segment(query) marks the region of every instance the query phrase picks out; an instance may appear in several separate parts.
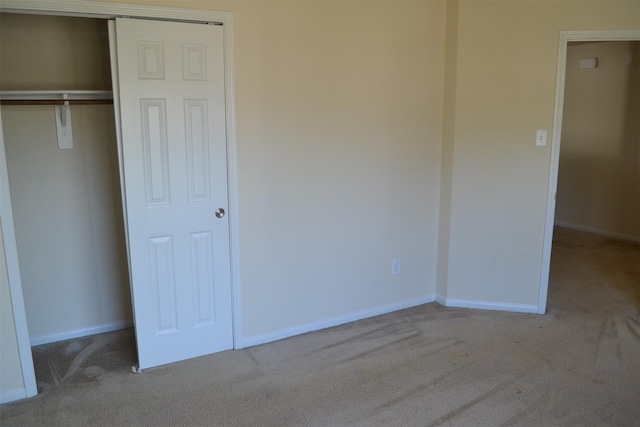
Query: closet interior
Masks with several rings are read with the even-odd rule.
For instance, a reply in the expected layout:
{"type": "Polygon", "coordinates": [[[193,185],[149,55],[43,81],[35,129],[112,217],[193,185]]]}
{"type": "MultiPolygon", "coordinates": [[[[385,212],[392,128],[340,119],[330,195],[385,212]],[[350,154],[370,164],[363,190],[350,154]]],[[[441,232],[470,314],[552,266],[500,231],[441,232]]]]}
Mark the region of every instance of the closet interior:
{"type": "Polygon", "coordinates": [[[1,113],[22,283],[31,345],[36,345],[128,327],[132,325],[132,316],[111,82],[107,21],[98,19],[15,14],[0,14],[0,89],[2,93],[1,113]]]}

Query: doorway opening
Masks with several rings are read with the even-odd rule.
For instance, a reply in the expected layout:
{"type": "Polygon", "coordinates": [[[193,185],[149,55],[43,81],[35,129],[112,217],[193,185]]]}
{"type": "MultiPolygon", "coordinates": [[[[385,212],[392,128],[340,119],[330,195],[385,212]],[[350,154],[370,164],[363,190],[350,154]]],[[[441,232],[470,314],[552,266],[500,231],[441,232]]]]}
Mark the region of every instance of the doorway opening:
{"type": "MultiPolygon", "coordinates": [[[[561,32],[559,49],[556,106],[543,260],[543,272],[540,290],[539,313],[545,313],[550,283],[561,279],[565,267],[580,264],[590,267],[581,270],[581,274],[600,263],[588,259],[594,251],[602,250],[601,258],[606,259],[621,251],[621,257],[633,257],[621,266],[637,264],[638,223],[640,186],[638,141],[640,134],[637,121],[639,98],[638,50],[640,35],[633,31],[561,32]],[[578,256],[584,247],[591,247],[593,251],[578,256]],[[551,267],[552,244],[556,263],[551,267]],[[568,263],[567,257],[578,258],[568,263]]],[[[616,274],[600,267],[590,275],[594,279],[599,274],[616,274]]],[[[619,290],[632,296],[629,301],[637,305],[634,289],[619,290]]],[[[614,281],[624,287],[624,278],[614,281]]],[[[551,292],[563,292],[556,287],[551,292]]]]}
{"type": "Polygon", "coordinates": [[[640,123],[637,119],[640,115],[640,68],[638,64],[640,41],[597,41],[593,42],[572,42],[568,44],[562,132],[562,143],[560,150],[554,240],[552,252],[549,297],[549,304],[554,307],[554,301],[564,301],[578,311],[585,308],[607,310],[625,300],[633,307],[640,308],[640,291],[637,287],[640,233],[640,123]]]}

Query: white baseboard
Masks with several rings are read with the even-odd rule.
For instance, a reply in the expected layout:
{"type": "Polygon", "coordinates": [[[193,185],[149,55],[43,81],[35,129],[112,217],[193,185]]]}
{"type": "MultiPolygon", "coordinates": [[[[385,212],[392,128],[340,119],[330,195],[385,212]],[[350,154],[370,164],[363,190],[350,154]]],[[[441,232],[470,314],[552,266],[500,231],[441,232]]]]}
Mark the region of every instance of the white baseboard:
{"type": "Polygon", "coordinates": [[[531,313],[538,314],[538,309],[537,305],[514,304],[508,303],[491,302],[468,300],[446,298],[442,304],[448,307],[467,308],[474,309],[491,310],[512,312],[531,313]]]}
{"type": "Polygon", "coordinates": [[[131,320],[112,322],[92,327],[73,330],[60,333],[36,336],[30,338],[30,342],[31,346],[35,346],[71,339],[119,330],[132,327],[133,323],[131,320]]]}
{"type": "Polygon", "coordinates": [[[11,402],[27,398],[27,393],[25,388],[20,388],[16,389],[3,391],[0,394],[0,404],[11,402]]]}
{"type": "Polygon", "coordinates": [[[340,325],[351,322],[392,312],[424,304],[430,303],[435,301],[435,295],[431,294],[423,297],[387,305],[331,318],[317,322],[310,323],[285,329],[271,333],[245,338],[242,339],[240,348],[249,347],[279,340],[306,333],[340,325]]]}
{"type": "Polygon", "coordinates": [[[439,294],[436,294],[435,299],[436,302],[444,306],[446,306],[446,297],[443,296],[439,294]]]}
{"type": "Polygon", "coordinates": [[[580,231],[586,232],[611,238],[639,243],[640,243],[640,237],[623,234],[595,228],[579,225],[559,221],[555,221],[554,225],[560,227],[580,231]]]}

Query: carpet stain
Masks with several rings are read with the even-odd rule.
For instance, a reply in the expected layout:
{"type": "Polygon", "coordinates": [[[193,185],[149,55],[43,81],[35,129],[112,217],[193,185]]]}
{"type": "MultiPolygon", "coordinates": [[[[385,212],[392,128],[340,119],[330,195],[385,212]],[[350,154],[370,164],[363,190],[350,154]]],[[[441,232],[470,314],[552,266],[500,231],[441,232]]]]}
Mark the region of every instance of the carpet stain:
{"type": "Polygon", "coordinates": [[[448,421],[449,421],[483,401],[503,391],[507,387],[513,384],[522,378],[523,378],[529,374],[529,372],[503,382],[489,389],[470,401],[460,406],[441,417],[427,424],[427,427],[433,427],[441,425],[448,421]]]}
{"type": "Polygon", "coordinates": [[[543,392],[539,392],[537,398],[531,403],[527,403],[524,409],[519,412],[510,418],[500,425],[502,427],[508,427],[517,425],[528,416],[533,415],[542,411],[548,399],[546,394],[543,392]]]}
{"type": "Polygon", "coordinates": [[[638,340],[640,340],[640,323],[635,317],[631,316],[629,316],[629,317],[625,319],[625,323],[628,329],[634,337],[638,340]]]}

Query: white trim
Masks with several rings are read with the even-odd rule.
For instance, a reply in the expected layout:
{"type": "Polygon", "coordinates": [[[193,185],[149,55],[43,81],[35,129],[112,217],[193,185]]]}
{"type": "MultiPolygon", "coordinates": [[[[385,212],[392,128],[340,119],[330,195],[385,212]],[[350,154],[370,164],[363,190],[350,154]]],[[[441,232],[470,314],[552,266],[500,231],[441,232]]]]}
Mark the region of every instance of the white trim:
{"type": "Polygon", "coordinates": [[[227,175],[229,218],[230,248],[230,256],[231,260],[230,273],[232,287],[233,333],[234,349],[240,348],[239,343],[243,335],[242,320],[240,252],[239,243],[240,239],[239,200],[239,190],[237,164],[237,151],[235,89],[235,75],[234,66],[235,62],[234,49],[234,26],[232,16],[229,12],[227,19],[224,22],[225,29],[224,33],[225,63],[225,80],[227,143],[227,154],[228,170],[227,175]]]}
{"type": "Polygon", "coordinates": [[[27,397],[31,397],[34,395],[28,395],[28,394],[25,388],[20,388],[16,389],[10,390],[0,393],[0,404],[3,404],[27,398],[27,397]]]}
{"type": "MultiPolygon", "coordinates": [[[[2,0],[0,4],[0,12],[30,13],[35,14],[69,16],[92,17],[104,19],[110,19],[121,16],[202,22],[213,22],[222,24],[224,31],[225,84],[228,161],[229,215],[231,271],[231,282],[233,299],[234,321],[233,326],[234,348],[240,348],[242,333],[241,293],[239,255],[239,231],[236,132],[235,97],[235,85],[234,81],[235,71],[233,48],[233,14],[229,12],[220,12],[196,9],[188,9],[80,0],[59,0],[55,2],[48,0],[2,0]]],[[[23,319],[18,316],[16,320],[16,327],[20,340],[28,344],[29,339],[25,315],[23,319]]],[[[30,348],[28,352],[30,363],[23,359],[23,374],[26,378],[29,372],[33,372],[30,348]]],[[[9,268],[18,269],[17,253],[9,268]]],[[[17,304],[24,313],[24,301],[19,304],[14,303],[14,313],[17,304]]],[[[19,292],[22,296],[22,286],[18,281],[19,292]]],[[[33,374],[33,390],[37,390],[33,374]]],[[[2,169],[6,172],[6,162],[3,162],[2,169]]],[[[9,230],[14,233],[13,222],[9,230]]],[[[31,381],[26,389],[31,390],[31,381]]]]}
{"type": "Polygon", "coordinates": [[[21,279],[18,254],[12,208],[3,130],[2,126],[1,107],[0,109],[0,220],[2,229],[3,241],[9,286],[19,355],[21,365],[25,397],[35,396],[37,392],[37,386],[31,350],[29,342],[29,335],[21,279]]]}
{"type": "Polygon", "coordinates": [[[27,13],[35,14],[83,17],[90,17],[104,19],[112,19],[118,17],[143,18],[156,18],[170,20],[202,22],[213,22],[226,24],[232,17],[231,12],[218,12],[207,10],[190,9],[143,5],[81,0],[59,0],[55,1],[47,0],[2,0],[0,9],[5,12],[27,13]]]}
{"type": "Polygon", "coordinates": [[[125,321],[120,321],[107,323],[100,325],[87,328],[83,328],[64,332],[44,335],[37,336],[30,339],[31,346],[36,346],[71,339],[120,330],[129,328],[133,326],[132,320],[127,320],[125,321]]]}
{"type": "Polygon", "coordinates": [[[494,302],[479,301],[447,298],[444,305],[447,307],[466,308],[473,309],[489,310],[513,312],[526,313],[537,313],[537,306],[535,305],[518,304],[494,302]]]}
{"type": "Polygon", "coordinates": [[[306,333],[328,328],[363,319],[376,316],[433,302],[435,301],[435,295],[431,294],[422,297],[370,309],[364,310],[335,317],[316,322],[309,323],[289,328],[274,332],[243,339],[241,348],[254,346],[279,340],[306,333]]]}
{"type": "Polygon", "coordinates": [[[438,294],[436,294],[435,299],[436,302],[444,306],[446,306],[446,297],[442,295],[438,294]]]}
{"type": "Polygon", "coordinates": [[[555,221],[555,226],[594,234],[605,237],[627,241],[636,243],[640,243],[640,236],[635,236],[623,234],[595,228],[574,224],[559,221],[555,221]]]}
{"type": "MultiPolygon", "coordinates": [[[[135,307],[133,303],[133,292],[131,272],[131,259],[130,255],[128,218],[127,213],[127,203],[125,193],[125,185],[124,166],[123,147],[119,84],[118,67],[117,46],[116,27],[115,20],[108,20],[108,26],[109,48],[111,73],[114,114],[116,134],[118,158],[118,167],[120,183],[120,192],[122,207],[122,215],[124,226],[125,245],[127,258],[127,276],[129,280],[129,287],[131,298],[131,304],[133,317],[135,318],[135,307]]],[[[133,326],[133,320],[130,320],[130,326],[133,326]]]]}
{"type": "Polygon", "coordinates": [[[553,233],[555,217],[556,196],[561,138],[565,80],[566,74],[566,59],[568,42],[575,41],[609,41],[640,40],[640,30],[609,30],[595,31],[561,31],[559,35],[558,50],[554,120],[551,144],[551,158],[550,162],[547,201],[545,220],[545,227],[542,254],[541,269],[537,313],[542,314],[546,313],[553,233]]]}

